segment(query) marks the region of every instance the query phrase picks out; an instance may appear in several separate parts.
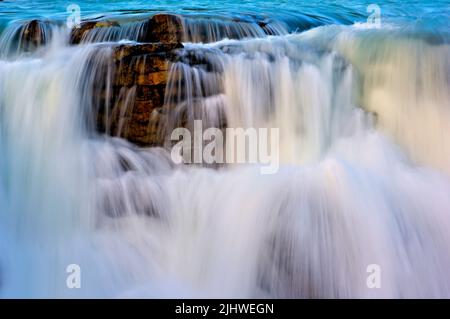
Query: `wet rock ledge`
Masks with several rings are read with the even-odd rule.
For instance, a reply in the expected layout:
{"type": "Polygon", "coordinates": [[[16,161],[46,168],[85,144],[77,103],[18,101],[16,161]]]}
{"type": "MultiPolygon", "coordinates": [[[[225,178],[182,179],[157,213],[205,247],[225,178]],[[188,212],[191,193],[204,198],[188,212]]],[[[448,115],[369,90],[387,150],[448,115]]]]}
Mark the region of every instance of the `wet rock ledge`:
{"type": "Polygon", "coordinates": [[[48,42],[51,35],[51,24],[47,21],[42,21],[35,19],[24,23],[18,30],[18,36],[19,34],[18,43],[18,49],[27,52],[31,52],[44,45],[48,42]]]}

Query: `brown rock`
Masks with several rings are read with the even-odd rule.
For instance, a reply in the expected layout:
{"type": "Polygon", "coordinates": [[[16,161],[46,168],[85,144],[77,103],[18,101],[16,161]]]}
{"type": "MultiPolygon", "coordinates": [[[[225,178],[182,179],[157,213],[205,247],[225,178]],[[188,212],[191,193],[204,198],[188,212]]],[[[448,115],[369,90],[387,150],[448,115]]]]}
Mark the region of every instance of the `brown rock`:
{"type": "Polygon", "coordinates": [[[135,97],[136,101],[150,101],[154,102],[154,108],[158,105],[162,105],[164,101],[165,86],[136,86],[135,97]]]}
{"type": "Polygon", "coordinates": [[[137,145],[146,146],[162,145],[162,139],[159,133],[160,126],[166,116],[161,111],[164,105],[165,85],[167,81],[169,65],[175,54],[174,50],[182,45],[178,43],[163,44],[159,43],[146,43],[144,44],[124,44],[115,46],[112,50],[112,56],[114,71],[111,79],[110,96],[106,95],[106,87],[101,83],[107,83],[106,78],[99,84],[94,84],[94,96],[99,98],[100,106],[96,106],[97,114],[97,129],[110,135],[122,137],[137,145]]]}
{"type": "Polygon", "coordinates": [[[163,84],[166,84],[167,80],[167,71],[157,71],[159,72],[154,72],[147,74],[142,74],[138,75],[137,80],[137,84],[140,85],[147,85],[151,86],[163,84]]]}
{"type": "Polygon", "coordinates": [[[171,14],[156,14],[145,23],[143,27],[142,31],[139,37],[139,42],[150,42],[173,43],[182,42],[183,32],[183,27],[181,18],[179,16],[171,14]]]}
{"type": "MultiPolygon", "coordinates": [[[[145,22],[139,41],[145,43],[133,44],[117,44],[112,47],[111,61],[104,64],[112,69],[96,71],[100,75],[93,84],[93,92],[94,108],[97,130],[108,135],[122,137],[137,145],[144,146],[162,146],[164,142],[165,126],[173,121],[171,108],[178,106],[178,102],[189,96],[208,96],[218,93],[207,88],[199,92],[191,92],[185,84],[189,79],[182,69],[176,71],[171,80],[176,82],[170,92],[166,92],[166,86],[168,79],[168,71],[171,63],[179,61],[193,65],[197,65],[210,74],[212,86],[215,90],[221,86],[213,84],[218,82],[216,72],[220,72],[220,66],[210,65],[208,60],[194,54],[186,57],[186,61],[180,59],[180,55],[176,54],[178,48],[182,48],[181,40],[182,36],[182,25],[181,20],[178,16],[166,14],[158,14],[145,22]]],[[[99,26],[97,22],[85,22],[78,30],[72,30],[72,43],[79,43],[83,38],[85,33],[95,28],[112,26],[107,23],[99,26]]],[[[177,124],[182,126],[187,125],[188,114],[176,118],[177,124]]]]}
{"type": "Polygon", "coordinates": [[[132,143],[142,146],[161,146],[164,141],[160,133],[160,125],[165,122],[165,115],[158,110],[160,109],[155,109],[148,113],[143,114],[135,113],[128,119],[128,122],[122,136],[132,143]]]}
{"type": "Polygon", "coordinates": [[[130,57],[135,58],[146,54],[165,53],[166,55],[170,53],[170,51],[182,47],[182,44],[178,42],[179,43],[156,43],[130,44],[122,44],[114,47],[114,57],[115,61],[119,61],[130,57]]]}
{"type": "Polygon", "coordinates": [[[130,44],[116,46],[113,50],[113,58],[116,66],[115,71],[114,84],[118,86],[125,86],[129,87],[135,85],[139,85],[150,86],[164,84],[166,83],[169,63],[174,54],[173,49],[180,47],[180,43],[168,44],[149,43],[149,44],[128,45],[130,44]]]}
{"type": "MultiPolygon", "coordinates": [[[[153,43],[157,46],[161,46],[161,44],[172,44],[181,42],[183,35],[183,27],[181,18],[179,16],[171,14],[156,14],[142,24],[142,30],[138,36],[137,42],[148,43],[153,43]]],[[[105,21],[88,21],[82,22],[80,26],[72,29],[70,42],[73,44],[77,44],[81,42],[91,30],[98,28],[103,28],[108,27],[119,26],[118,22],[103,20],[105,21]]]]}

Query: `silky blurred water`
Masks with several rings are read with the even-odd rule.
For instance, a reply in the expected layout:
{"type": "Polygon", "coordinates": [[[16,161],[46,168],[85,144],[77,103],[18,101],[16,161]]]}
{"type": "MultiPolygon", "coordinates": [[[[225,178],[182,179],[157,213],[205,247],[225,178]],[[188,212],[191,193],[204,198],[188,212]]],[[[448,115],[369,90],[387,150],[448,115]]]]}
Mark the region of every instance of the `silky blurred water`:
{"type": "Polygon", "coordinates": [[[83,0],[79,1],[45,0],[5,0],[0,3],[0,24],[4,26],[7,23],[14,20],[36,18],[40,17],[55,20],[64,20],[68,16],[67,6],[72,3],[80,6],[82,18],[86,19],[103,16],[144,16],[156,12],[167,12],[212,16],[216,15],[248,18],[248,16],[266,16],[283,20],[297,20],[304,19],[313,24],[352,24],[356,22],[364,22],[368,15],[367,8],[369,4],[377,4],[381,9],[382,17],[388,21],[406,21],[419,24],[427,24],[431,27],[448,27],[448,20],[450,12],[450,4],[446,1],[382,1],[354,0],[344,1],[314,0],[310,1],[302,0],[285,1],[275,0],[238,0],[204,0],[182,1],[169,0],[141,1],[125,1],[121,0],[109,1],[83,0]]]}
{"type": "Polygon", "coordinates": [[[224,117],[229,127],[280,128],[280,169],[275,175],[260,175],[260,164],[211,167],[176,166],[170,158],[170,149],[138,147],[120,138],[99,134],[86,124],[86,117],[96,107],[90,98],[97,73],[111,58],[112,48],[118,41],[132,38],[136,29],[120,26],[116,33],[99,32],[80,45],[69,45],[65,1],[0,1],[0,144],[0,297],[202,297],[361,298],[450,297],[450,146],[447,140],[450,130],[450,84],[449,3],[444,1],[380,2],[381,24],[379,28],[367,23],[369,1],[188,1],[78,1],[83,19],[100,18],[136,21],[162,11],[182,14],[191,33],[185,38],[179,61],[171,65],[167,90],[178,92],[165,102],[176,106],[169,114],[169,127],[187,113],[187,120],[201,119],[210,126],[218,126],[224,117]],[[37,51],[25,51],[15,37],[23,21],[38,18],[48,22],[49,41],[37,51]],[[82,267],[81,289],[68,289],[66,266],[74,263],[82,267]],[[378,264],[382,270],[380,290],[367,287],[367,265],[378,264]],[[211,37],[200,37],[201,29],[220,31],[236,25],[236,20],[249,22],[238,28],[242,33],[238,39],[226,39],[228,32],[211,32],[211,37]],[[275,33],[267,37],[254,21],[266,19],[273,23],[275,33]],[[203,60],[211,69],[189,63],[190,55],[203,60]],[[186,90],[176,91],[178,75],[183,75],[186,90]]]}

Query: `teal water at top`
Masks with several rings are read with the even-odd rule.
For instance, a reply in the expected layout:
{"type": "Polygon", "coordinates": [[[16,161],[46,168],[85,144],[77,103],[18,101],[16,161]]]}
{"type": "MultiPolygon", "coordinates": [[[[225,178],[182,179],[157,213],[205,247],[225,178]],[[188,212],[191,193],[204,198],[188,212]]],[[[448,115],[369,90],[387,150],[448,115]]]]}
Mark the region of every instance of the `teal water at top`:
{"type": "MultiPolygon", "coordinates": [[[[267,1],[259,0],[181,1],[0,0],[0,29],[9,26],[0,36],[0,298],[450,298],[450,90],[449,1],[379,2],[382,28],[363,24],[371,14],[369,4],[375,1],[267,1]],[[80,5],[82,19],[109,17],[133,20],[163,11],[216,18],[212,19],[183,19],[186,34],[207,35],[205,43],[189,39],[170,65],[163,106],[156,105],[162,84],[150,85],[147,66],[161,58],[142,50],[130,59],[122,57],[116,42],[127,38],[144,24],[134,23],[100,29],[94,41],[70,46],[65,20],[70,3],[80,5]],[[175,149],[138,147],[111,135],[123,136],[110,128],[125,132],[136,123],[140,135],[147,121],[149,129],[155,121],[173,136],[175,126],[195,127],[195,119],[202,120],[201,128],[234,128],[236,140],[244,134],[244,144],[233,142],[219,130],[206,139],[208,130],[200,131],[200,152],[226,155],[209,167],[174,164],[175,149]],[[39,40],[53,40],[38,48],[22,34],[21,20],[56,20],[62,27],[39,23],[39,40]],[[258,23],[234,23],[249,19],[282,31],[268,37],[258,23]],[[382,278],[378,290],[367,285],[370,272],[382,278]],[[136,79],[130,87],[114,76],[132,69],[123,79],[136,79]],[[267,164],[276,164],[275,174],[261,175],[267,164]],[[106,129],[97,134],[95,129],[100,120],[106,129]],[[219,41],[229,34],[248,36],[219,41]],[[81,281],[81,290],[69,284],[81,281]],[[153,96],[138,101],[138,94],[153,96]],[[110,42],[106,35],[120,34],[110,42]],[[264,153],[273,153],[265,160],[260,155],[264,153]]],[[[183,135],[183,155],[197,154],[196,129],[192,147],[183,135]]]]}
{"type": "Polygon", "coordinates": [[[380,7],[383,21],[407,23],[430,28],[449,29],[450,13],[450,1],[396,1],[353,0],[349,1],[314,0],[295,0],[291,1],[283,0],[192,0],[188,1],[166,0],[112,0],[108,1],[88,0],[69,1],[65,0],[6,0],[0,2],[0,27],[3,28],[12,21],[35,18],[43,18],[62,21],[68,16],[67,6],[72,3],[80,6],[82,19],[90,19],[98,17],[120,17],[124,18],[149,15],[155,12],[165,11],[184,14],[191,14],[211,16],[229,16],[239,18],[253,16],[262,16],[293,23],[297,20],[301,20],[303,24],[317,25],[328,24],[352,24],[356,22],[364,22],[370,14],[367,10],[368,5],[374,3],[380,7]]]}

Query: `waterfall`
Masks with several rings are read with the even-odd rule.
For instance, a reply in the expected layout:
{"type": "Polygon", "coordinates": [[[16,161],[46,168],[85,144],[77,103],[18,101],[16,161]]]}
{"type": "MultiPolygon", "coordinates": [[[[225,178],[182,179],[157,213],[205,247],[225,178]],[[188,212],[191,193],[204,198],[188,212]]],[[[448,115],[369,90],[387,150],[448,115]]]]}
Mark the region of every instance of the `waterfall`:
{"type": "Polygon", "coordinates": [[[4,192],[1,216],[2,236],[7,244],[2,266],[2,291],[15,295],[28,294],[32,296],[37,293],[47,295],[51,290],[53,295],[60,288],[44,274],[53,272],[64,274],[60,261],[64,259],[65,249],[64,240],[83,227],[83,221],[90,219],[89,214],[86,172],[87,168],[83,154],[86,146],[82,120],[83,112],[80,106],[80,64],[84,64],[93,48],[74,51],[59,46],[56,50],[50,50],[40,57],[29,57],[18,60],[2,61],[0,66],[1,78],[1,144],[2,159],[1,179],[4,192]],[[16,251],[23,251],[19,259],[16,251]],[[33,263],[33,271],[27,269],[33,263]],[[84,210],[84,215],[77,214],[84,210]]]}
{"type": "Polygon", "coordinates": [[[225,38],[233,39],[237,39],[259,37],[264,37],[267,35],[283,35],[288,33],[286,24],[276,21],[271,22],[263,21],[228,21],[221,18],[216,18],[212,17],[208,18],[196,18],[187,18],[183,19],[185,33],[184,37],[186,42],[202,42],[206,43],[219,41],[225,38]]]}
{"type": "MultiPolygon", "coordinates": [[[[1,34],[0,45],[0,57],[4,58],[36,50],[40,46],[51,42],[51,39],[55,33],[57,33],[59,29],[57,25],[48,21],[31,20],[26,22],[20,21],[9,25],[5,31],[1,34]]],[[[54,38],[62,38],[57,36],[54,38]]]]}
{"type": "MultiPolygon", "coordinates": [[[[55,27],[43,45],[30,51],[17,42],[19,27],[8,28],[0,37],[0,152],[0,297],[106,297],[361,298],[450,297],[450,178],[450,148],[445,138],[450,126],[450,48],[446,34],[437,36],[391,27],[372,29],[357,25],[345,26],[329,25],[291,34],[283,20],[262,25],[253,22],[211,21],[189,17],[184,19],[184,43],[170,67],[163,105],[169,114],[159,131],[167,142],[159,147],[139,147],[119,137],[121,130],[127,130],[126,109],[119,110],[119,134],[109,134],[111,125],[106,114],[104,135],[96,132],[92,113],[110,109],[112,53],[119,40],[136,40],[142,22],[96,29],[87,34],[80,45],[69,45],[69,31],[63,26],[55,27]],[[200,118],[206,127],[280,128],[280,167],[276,174],[260,175],[260,164],[176,165],[170,157],[170,132],[183,123],[189,128],[200,118]],[[74,263],[82,268],[82,289],[66,289],[66,266],[74,263]],[[382,284],[380,289],[367,288],[367,266],[377,264],[382,269],[382,284]],[[95,84],[106,91],[106,99],[95,96],[95,84]]],[[[135,99],[135,88],[122,93],[125,108],[135,99]]]]}

